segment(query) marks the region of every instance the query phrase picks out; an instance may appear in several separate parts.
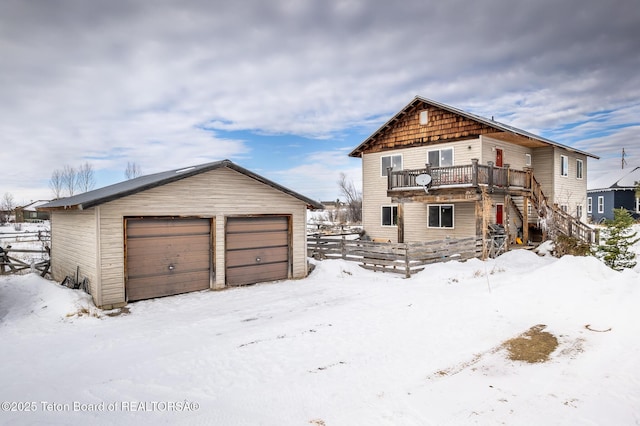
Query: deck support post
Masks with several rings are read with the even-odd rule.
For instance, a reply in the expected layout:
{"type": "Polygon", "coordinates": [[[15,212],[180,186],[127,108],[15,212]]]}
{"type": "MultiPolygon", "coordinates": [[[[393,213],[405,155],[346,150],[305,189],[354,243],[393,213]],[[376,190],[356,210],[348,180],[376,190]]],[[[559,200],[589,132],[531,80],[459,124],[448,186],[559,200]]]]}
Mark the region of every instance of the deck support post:
{"type": "Polygon", "coordinates": [[[479,187],[478,186],[478,164],[479,160],[475,158],[471,160],[472,162],[472,186],[475,188],[479,187]]]}
{"type": "Polygon", "coordinates": [[[489,192],[493,192],[494,178],[494,164],[491,160],[487,162],[488,166],[488,186],[489,192]]]}
{"type": "Polygon", "coordinates": [[[397,242],[400,243],[404,243],[404,203],[399,203],[397,207],[397,242]]]}
{"type": "Polygon", "coordinates": [[[506,242],[506,250],[507,252],[511,243],[510,228],[510,216],[509,212],[512,204],[511,200],[511,196],[509,194],[505,194],[504,198],[503,219],[503,224],[505,232],[506,242]]]}
{"type": "Polygon", "coordinates": [[[529,198],[530,197],[527,196],[523,197],[523,210],[522,214],[523,218],[522,240],[524,245],[528,244],[529,238],[528,225],[529,221],[528,214],[529,202],[529,198]]]}
{"type": "Polygon", "coordinates": [[[506,181],[504,184],[505,188],[507,188],[508,189],[510,185],[510,164],[506,163],[504,165],[505,173],[505,177],[506,181]]]}

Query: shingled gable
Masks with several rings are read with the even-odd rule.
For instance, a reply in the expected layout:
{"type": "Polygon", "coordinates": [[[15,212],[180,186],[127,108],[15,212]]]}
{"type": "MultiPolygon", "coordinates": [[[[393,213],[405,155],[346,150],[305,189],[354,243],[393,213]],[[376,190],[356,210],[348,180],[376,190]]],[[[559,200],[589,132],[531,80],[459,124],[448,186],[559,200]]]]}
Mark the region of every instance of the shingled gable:
{"type": "Polygon", "coordinates": [[[322,204],[256,174],[228,160],[208,163],[139,177],[70,197],[58,199],[38,207],[38,210],[61,210],[70,209],[83,210],[150,189],[213,170],[225,167],[231,169],[300,200],[307,204],[307,208],[322,209],[322,204]]]}
{"type": "Polygon", "coordinates": [[[422,97],[416,96],[411,102],[389,120],[350,153],[349,157],[359,157],[368,152],[378,152],[409,147],[467,139],[483,135],[487,135],[495,138],[507,140],[511,142],[525,144],[532,147],[551,146],[563,148],[569,151],[585,155],[598,160],[598,156],[566,146],[523,130],[476,115],[442,103],[422,97]],[[429,113],[440,117],[449,116],[427,130],[421,129],[410,136],[404,135],[396,138],[390,135],[393,131],[398,131],[398,126],[407,115],[428,108],[435,111],[429,113]]]}

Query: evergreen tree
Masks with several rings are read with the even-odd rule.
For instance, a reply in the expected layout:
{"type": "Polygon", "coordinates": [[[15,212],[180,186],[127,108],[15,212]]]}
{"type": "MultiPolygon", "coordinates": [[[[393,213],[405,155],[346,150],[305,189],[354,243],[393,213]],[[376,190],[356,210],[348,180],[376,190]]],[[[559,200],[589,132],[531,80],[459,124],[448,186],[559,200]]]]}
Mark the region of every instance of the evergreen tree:
{"type": "Polygon", "coordinates": [[[614,209],[614,219],[605,221],[606,229],[604,230],[605,238],[604,244],[598,247],[597,256],[608,266],[615,270],[619,271],[625,268],[633,268],[637,265],[636,254],[629,249],[640,240],[640,238],[636,238],[638,232],[633,232],[631,227],[635,222],[628,210],[621,208],[619,209],[614,209]]]}

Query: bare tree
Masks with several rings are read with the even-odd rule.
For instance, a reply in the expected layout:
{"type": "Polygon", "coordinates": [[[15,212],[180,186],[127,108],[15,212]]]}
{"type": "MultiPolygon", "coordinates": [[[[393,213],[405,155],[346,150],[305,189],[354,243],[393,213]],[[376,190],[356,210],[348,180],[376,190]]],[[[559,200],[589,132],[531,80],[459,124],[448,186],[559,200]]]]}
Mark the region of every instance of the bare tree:
{"type": "Polygon", "coordinates": [[[16,206],[12,193],[6,192],[3,197],[1,202],[0,209],[2,215],[0,218],[0,223],[7,222],[10,218],[11,213],[13,212],[16,206]]]}
{"type": "Polygon", "coordinates": [[[137,163],[133,162],[128,162],[125,171],[125,175],[126,179],[133,179],[141,175],[142,173],[140,166],[137,163]]]}
{"type": "Polygon", "coordinates": [[[49,182],[49,186],[52,190],[54,199],[59,199],[61,196],[63,188],[63,184],[62,173],[59,169],[53,171],[51,178],[49,182]]]}
{"type": "Polygon", "coordinates": [[[352,181],[347,180],[345,173],[340,173],[340,177],[338,183],[341,193],[345,198],[345,203],[347,211],[347,219],[353,223],[360,223],[362,218],[362,195],[356,188],[352,181]]]}
{"type": "Polygon", "coordinates": [[[63,186],[67,191],[69,196],[73,196],[77,187],[77,181],[78,175],[76,170],[71,166],[65,165],[61,173],[62,175],[62,180],[63,186]]]}
{"type": "Polygon", "coordinates": [[[85,192],[89,191],[94,188],[95,184],[95,180],[93,168],[87,161],[78,169],[77,176],[77,185],[80,192],[85,192]]]}

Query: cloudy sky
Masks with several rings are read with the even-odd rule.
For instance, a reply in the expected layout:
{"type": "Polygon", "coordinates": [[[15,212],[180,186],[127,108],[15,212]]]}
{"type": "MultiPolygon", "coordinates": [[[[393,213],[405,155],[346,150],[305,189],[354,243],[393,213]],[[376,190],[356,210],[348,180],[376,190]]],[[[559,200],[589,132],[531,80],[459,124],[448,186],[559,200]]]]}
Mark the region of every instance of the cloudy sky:
{"type": "Polygon", "coordinates": [[[407,0],[402,2],[309,0],[171,1],[1,0],[0,5],[0,195],[10,192],[17,202],[52,197],[49,182],[53,170],[89,162],[97,173],[97,187],[123,180],[127,161],[136,162],[145,174],[226,158],[319,201],[338,197],[337,178],[341,171],[359,185],[361,162],[346,155],[417,94],[521,128],[603,157],[589,162],[589,173],[595,176],[608,168],[620,168],[620,151],[625,148],[629,165],[640,165],[640,9],[637,0],[446,0],[407,0]]]}

